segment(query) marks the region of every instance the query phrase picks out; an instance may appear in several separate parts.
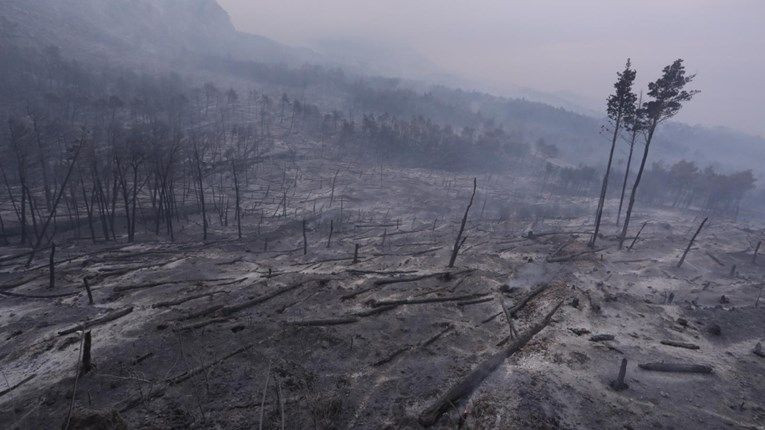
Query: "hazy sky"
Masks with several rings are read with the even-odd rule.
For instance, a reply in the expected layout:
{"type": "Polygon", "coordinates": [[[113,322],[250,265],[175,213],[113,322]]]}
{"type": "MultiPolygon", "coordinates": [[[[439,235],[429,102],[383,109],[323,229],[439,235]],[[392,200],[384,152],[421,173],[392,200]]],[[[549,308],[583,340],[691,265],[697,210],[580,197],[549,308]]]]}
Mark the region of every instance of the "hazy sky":
{"type": "Polygon", "coordinates": [[[416,52],[443,70],[498,91],[516,85],[544,91],[573,93],[593,102],[586,107],[597,107],[610,91],[616,73],[629,55],[637,69],[641,85],[657,77],[662,67],[678,57],[684,58],[689,72],[699,74],[693,86],[703,91],[677,119],[691,124],[722,125],[765,136],[765,22],[765,0],[340,0],[219,0],[240,30],[270,37],[284,43],[312,47],[324,40],[356,41],[416,52]]]}

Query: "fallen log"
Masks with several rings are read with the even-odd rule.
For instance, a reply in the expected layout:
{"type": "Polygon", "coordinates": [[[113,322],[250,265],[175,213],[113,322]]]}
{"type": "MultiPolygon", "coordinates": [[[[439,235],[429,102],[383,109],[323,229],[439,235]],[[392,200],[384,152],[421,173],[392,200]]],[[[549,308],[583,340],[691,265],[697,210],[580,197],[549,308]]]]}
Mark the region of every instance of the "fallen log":
{"type": "Polygon", "coordinates": [[[118,286],[114,288],[114,292],[122,292],[140,289],[152,288],[163,285],[170,285],[183,283],[190,282],[194,281],[163,281],[161,282],[156,282],[141,284],[118,286]]]}
{"type": "Polygon", "coordinates": [[[589,231],[565,231],[553,232],[533,233],[533,231],[529,231],[526,235],[521,235],[522,238],[527,239],[535,239],[541,237],[555,235],[578,234],[593,234],[589,231]]]}
{"type": "Polygon", "coordinates": [[[722,267],[725,267],[725,264],[722,262],[716,257],[708,251],[705,251],[705,254],[709,257],[715,262],[722,267]]]}
{"type": "Polygon", "coordinates": [[[539,286],[520,299],[517,303],[507,310],[506,315],[511,318],[521,309],[532,299],[542,292],[549,288],[551,285],[546,283],[539,286]]]}
{"type": "Polygon", "coordinates": [[[354,313],[353,315],[355,316],[362,317],[370,316],[382,313],[396,308],[398,306],[394,305],[389,305],[391,306],[385,306],[369,309],[371,310],[366,310],[354,313]]]}
{"type": "Polygon", "coordinates": [[[462,301],[456,304],[459,306],[465,306],[489,302],[494,300],[494,298],[490,297],[484,297],[486,298],[482,298],[473,300],[462,301]]]}
{"type": "Polygon", "coordinates": [[[355,317],[342,317],[344,318],[324,319],[293,321],[289,322],[289,324],[300,326],[325,326],[342,325],[355,323],[359,321],[359,319],[355,317]]]}
{"type": "Polygon", "coordinates": [[[600,249],[595,249],[582,251],[577,253],[566,256],[556,257],[549,257],[545,260],[550,263],[556,263],[573,261],[575,259],[584,255],[596,253],[604,251],[607,248],[598,248],[600,249]]]}
{"type": "Polygon", "coordinates": [[[196,329],[204,327],[212,324],[225,322],[229,320],[228,318],[214,318],[209,320],[205,320],[195,323],[177,327],[176,331],[187,331],[196,329]]]}
{"type": "Polygon", "coordinates": [[[289,285],[270,293],[251,300],[246,301],[242,303],[234,305],[226,306],[221,309],[221,313],[225,315],[230,315],[240,311],[257,305],[283,294],[298,288],[304,285],[303,283],[296,283],[298,284],[289,285]]]}
{"type": "Polygon", "coordinates": [[[372,364],[373,367],[378,367],[388,363],[392,361],[400,355],[414,348],[412,347],[414,346],[408,345],[397,350],[391,354],[384,358],[377,361],[372,364]]]}
{"type": "Polygon", "coordinates": [[[693,373],[700,373],[707,374],[712,372],[713,370],[711,366],[705,365],[682,363],[675,363],[655,362],[653,363],[649,363],[639,364],[638,367],[645,370],[664,372],[693,373]]]}
{"type": "Polygon", "coordinates": [[[212,314],[221,310],[225,306],[221,305],[215,305],[205,309],[189,314],[179,319],[180,320],[189,320],[194,319],[212,314]]]}
{"type": "Polygon", "coordinates": [[[403,277],[391,279],[376,280],[374,284],[378,286],[399,283],[412,282],[439,276],[450,277],[456,276],[475,271],[475,269],[467,269],[459,271],[448,271],[438,272],[412,277],[403,277]]]}
{"type": "Polygon", "coordinates": [[[416,273],[418,270],[401,270],[383,271],[371,270],[351,269],[347,269],[346,272],[354,274],[363,275],[369,274],[384,275],[390,275],[407,274],[416,273]]]}
{"type": "Polygon", "coordinates": [[[182,280],[166,281],[132,285],[118,286],[114,288],[114,292],[122,292],[134,290],[139,289],[151,288],[163,285],[170,285],[181,284],[185,283],[192,284],[207,282],[213,282],[230,281],[235,280],[238,278],[226,277],[224,278],[220,278],[188,280],[182,280]]]}
{"type": "Polygon", "coordinates": [[[16,293],[5,291],[0,290],[0,295],[17,298],[38,299],[47,299],[60,298],[74,296],[80,294],[79,292],[60,293],[56,294],[44,295],[26,294],[16,293]]]}
{"type": "Polygon", "coordinates": [[[481,324],[485,324],[492,321],[498,317],[499,316],[503,314],[503,312],[498,312],[481,321],[481,324]]]}
{"type": "Polygon", "coordinates": [[[215,294],[222,293],[225,291],[218,291],[216,292],[210,292],[199,294],[189,296],[174,300],[159,302],[152,305],[152,308],[157,308],[168,307],[177,305],[193,300],[206,297],[212,296],[215,294]]]}
{"type": "Polygon", "coordinates": [[[443,246],[438,246],[440,247],[436,247],[418,251],[406,253],[373,253],[372,255],[376,257],[389,256],[417,256],[437,251],[443,248],[443,246]]]}
{"type": "Polygon", "coordinates": [[[1,391],[0,392],[0,397],[4,396],[4,395],[9,393],[37,376],[36,373],[33,373],[12,386],[1,391]]]}
{"type": "Polygon", "coordinates": [[[446,328],[435,334],[425,341],[417,345],[407,345],[397,350],[391,354],[384,358],[379,360],[371,365],[374,367],[378,367],[383,365],[392,361],[402,354],[408,351],[418,348],[424,348],[430,345],[436,341],[445,334],[453,330],[453,326],[450,323],[446,328]]]}
{"type": "Polygon", "coordinates": [[[444,297],[413,299],[387,300],[372,300],[369,305],[374,308],[385,306],[393,306],[406,305],[419,304],[434,303],[456,301],[472,300],[479,298],[483,298],[488,295],[484,293],[475,293],[477,294],[462,295],[458,296],[444,297]]]}
{"type": "Polygon", "coordinates": [[[615,260],[611,261],[611,263],[632,263],[647,262],[651,262],[655,263],[659,261],[658,260],[653,258],[643,258],[639,259],[635,259],[615,260]]]}
{"type": "Polygon", "coordinates": [[[224,361],[234,356],[251,349],[256,344],[251,344],[240,348],[212,362],[183,373],[171,378],[167,378],[162,385],[155,388],[146,393],[142,392],[124,401],[119,403],[119,412],[125,412],[129,410],[143,402],[162,395],[168,387],[181,383],[196,375],[205,371],[211,367],[217,366],[224,361]]]}
{"type": "Polygon", "coordinates": [[[662,340],[660,343],[664,345],[682,348],[696,350],[700,349],[701,348],[697,345],[691,343],[681,342],[669,340],[662,340]]]}
{"type": "Polygon", "coordinates": [[[487,358],[454,385],[443,395],[419,415],[418,420],[422,426],[428,427],[434,424],[440,416],[462,398],[471,394],[483,381],[487,377],[509,357],[522,348],[537,334],[547,326],[564,301],[561,301],[540,321],[532,326],[507,346],[487,358]]]}
{"type": "Polygon", "coordinates": [[[0,290],[4,290],[13,289],[20,286],[28,283],[40,278],[44,276],[44,274],[39,274],[34,276],[23,278],[19,280],[6,284],[0,285],[0,290]]]}
{"type": "Polygon", "coordinates": [[[103,324],[117,319],[129,314],[133,311],[133,307],[132,306],[110,313],[98,318],[91,320],[83,322],[67,329],[62,330],[57,333],[62,336],[74,333],[78,331],[81,331],[94,326],[103,324]]]}
{"type": "Polygon", "coordinates": [[[468,269],[454,272],[450,271],[438,272],[416,276],[402,277],[398,277],[390,279],[379,279],[374,281],[372,285],[341,296],[341,300],[349,300],[374,289],[379,286],[394,284],[399,283],[413,282],[440,276],[447,276],[451,277],[472,272],[476,269],[468,269]]]}

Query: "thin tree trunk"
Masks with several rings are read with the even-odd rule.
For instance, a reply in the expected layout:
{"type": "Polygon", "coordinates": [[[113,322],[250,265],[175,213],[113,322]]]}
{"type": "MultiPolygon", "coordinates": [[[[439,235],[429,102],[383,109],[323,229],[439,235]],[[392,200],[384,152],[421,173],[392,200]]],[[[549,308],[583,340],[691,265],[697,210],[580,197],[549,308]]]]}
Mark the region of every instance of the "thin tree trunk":
{"type": "Polygon", "coordinates": [[[628,204],[623,227],[619,240],[619,249],[621,250],[627,235],[629,224],[634,206],[638,189],[646,164],[650,146],[653,135],[657,126],[657,120],[654,120],[651,125],[641,161],[640,167],[631,191],[630,198],[628,204]]]}
{"type": "Polygon", "coordinates": [[[303,245],[303,251],[304,255],[307,255],[307,245],[306,226],[306,222],[304,218],[302,221],[302,225],[303,245]]]}
{"type": "Polygon", "coordinates": [[[612,162],[619,130],[621,123],[621,111],[616,119],[612,141],[606,171],[603,179],[595,220],[594,232],[588,246],[594,249],[599,231],[606,195],[612,162]]]}
{"type": "Polygon", "coordinates": [[[235,196],[236,202],[235,214],[237,223],[237,227],[238,239],[242,239],[241,219],[240,193],[240,189],[238,176],[235,164],[236,163],[232,162],[232,167],[235,189],[235,196]]]}
{"type": "Polygon", "coordinates": [[[626,189],[631,166],[631,163],[634,151],[634,147],[637,135],[637,130],[633,130],[630,145],[628,159],[626,167],[624,179],[621,193],[619,206],[616,223],[618,227],[620,224],[623,205],[626,189]]]}
{"type": "Polygon", "coordinates": [[[460,228],[454,244],[448,266],[446,266],[453,269],[459,250],[464,243],[466,239],[465,237],[463,240],[462,236],[467,220],[470,208],[471,208],[476,193],[477,185],[477,178],[474,178],[473,185],[473,189],[469,203],[467,207],[464,215],[462,219],[460,228]]]}
{"type": "MultiPolygon", "coordinates": [[[[757,256],[762,242],[760,240],[757,244],[753,254],[752,261],[753,264],[756,264],[757,256]]],[[[0,221],[1,223],[1,218],[0,221]]]]}
{"type": "Polygon", "coordinates": [[[62,196],[77,160],[80,151],[84,143],[84,137],[80,142],[76,149],[64,180],[57,194],[53,204],[52,209],[43,227],[43,229],[38,237],[26,264],[27,268],[29,266],[34,257],[36,251],[39,247],[51,220],[55,213],[60,200],[62,196]]]}
{"type": "Polygon", "coordinates": [[[200,155],[196,144],[195,142],[194,149],[194,154],[197,173],[197,178],[199,190],[199,196],[202,214],[203,228],[203,240],[206,241],[207,237],[208,225],[206,215],[206,209],[204,195],[200,155]]]}

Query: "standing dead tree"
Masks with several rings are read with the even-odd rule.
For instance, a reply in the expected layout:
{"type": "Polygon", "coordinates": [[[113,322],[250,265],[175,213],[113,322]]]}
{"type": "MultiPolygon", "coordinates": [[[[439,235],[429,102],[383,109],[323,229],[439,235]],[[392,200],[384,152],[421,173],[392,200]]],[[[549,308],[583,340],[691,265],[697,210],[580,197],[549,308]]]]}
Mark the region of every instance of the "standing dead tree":
{"type": "MultiPolygon", "coordinates": [[[[241,208],[240,191],[240,187],[238,175],[235,161],[232,161],[232,171],[234,183],[235,195],[235,213],[237,224],[237,229],[238,239],[242,239],[241,218],[241,208]]],[[[304,235],[305,237],[305,221],[304,224],[304,235]]]]}
{"type": "Polygon", "coordinates": [[[757,257],[762,241],[759,241],[757,244],[752,257],[752,264],[756,264],[757,257]]]}
{"type": "Polygon", "coordinates": [[[331,244],[332,237],[334,229],[334,223],[332,219],[330,221],[330,228],[328,237],[326,245],[326,248],[330,248],[331,244]]]}
{"type": "MultiPolygon", "coordinates": [[[[687,246],[680,260],[677,265],[678,268],[681,267],[685,260],[687,255],[691,248],[696,238],[702,229],[706,222],[707,222],[708,218],[705,218],[699,226],[695,233],[692,237],[687,246]]],[[[735,271],[735,267],[734,265],[734,269],[735,271]]]]}
{"type": "MultiPolygon", "coordinates": [[[[619,208],[618,208],[616,224],[618,226],[620,225],[621,217],[625,195],[634,153],[635,144],[639,133],[642,129],[642,126],[644,122],[642,116],[643,111],[639,109],[635,109],[631,124],[627,124],[631,130],[631,137],[628,143],[629,147],[628,159],[626,165],[625,172],[620,197],[619,208]]],[[[641,107],[643,95],[641,90],[638,100],[637,107],[641,107]]]]}
{"type": "Polygon", "coordinates": [[[56,247],[53,241],[50,248],[49,263],[49,288],[53,289],[55,286],[55,251],[56,247]]]}
{"type": "Polygon", "coordinates": [[[459,251],[462,246],[467,238],[468,237],[462,237],[467,220],[470,209],[473,203],[476,192],[477,186],[477,178],[474,178],[473,183],[473,190],[463,218],[462,217],[460,228],[454,244],[448,266],[449,268],[453,268],[459,251]]]}
{"type": "Polygon", "coordinates": [[[331,191],[329,207],[331,208],[334,200],[335,189],[336,181],[337,177],[341,170],[337,170],[334,175],[332,180],[331,187],[331,191]]]}
{"type": "Polygon", "coordinates": [[[607,103],[607,113],[613,127],[613,132],[610,150],[605,174],[603,178],[599,200],[596,212],[594,231],[592,238],[587,245],[594,249],[600,227],[604,206],[613,157],[620,129],[623,123],[630,124],[636,110],[635,102],[637,98],[631,89],[636,75],[636,71],[632,69],[630,60],[628,58],[624,71],[618,73],[618,79],[614,86],[616,90],[614,94],[609,97],[607,103]]]}
{"type": "Polygon", "coordinates": [[[63,195],[81,149],[85,141],[85,137],[83,136],[78,144],[75,148],[72,157],[65,177],[59,189],[52,206],[49,214],[43,226],[42,230],[37,237],[35,244],[26,263],[28,268],[34,258],[36,250],[38,250],[45,235],[50,223],[56,212],[59,203],[63,195]]]}
{"type": "Polygon", "coordinates": [[[207,241],[208,225],[206,211],[203,180],[202,162],[204,155],[200,150],[199,145],[195,140],[193,144],[193,154],[195,174],[198,187],[198,193],[201,210],[203,233],[203,240],[207,241]]]}
{"type": "Polygon", "coordinates": [[[306,226],[306,222],[304,218],[302,221],[302,226],[303,246],[303,254],[307,256],[307,243],[306,226]]]}

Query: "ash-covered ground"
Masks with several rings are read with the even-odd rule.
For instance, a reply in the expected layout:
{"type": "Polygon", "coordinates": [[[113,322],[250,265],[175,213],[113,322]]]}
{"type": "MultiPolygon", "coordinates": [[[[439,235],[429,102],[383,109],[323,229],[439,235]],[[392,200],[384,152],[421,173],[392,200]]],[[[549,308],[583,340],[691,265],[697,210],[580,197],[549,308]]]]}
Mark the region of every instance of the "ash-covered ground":
{"type": "Polygon", "coordinates": [[[682,267],[676,265],[704,215],[638,206],[633,232],[648,221],[631,250],[618,250],[614,214],[610,211],[595,250],[587,247],[595,201],[553,194],[533,179],[497,175],[477,177],[478,190],[466,224],[466,239],[453,268],[446,268],[472,188],[473,178],[435,172],[313,160],[264,168],[262,178],[246,187],[244,239],[236,240],[236,226],[213,223],[207,243],[200,242],[198,231],[187,226],[171,244],[143,231],[137,243],[90,243],[86,240],[61,242],[55,254],[55,288],[50,288],[48,256],[43,250],[27,268],[23,248],[0,249],[0,424],[8,428],[95,428],[420,428],[424,423],[439,428],[765,428],[765,357],[755,349],[765,338],[765,257],[753,260],[754,246],[765,237],[763,226],[711,217],[699,234],[682,267]],[[703,365],[707,373],[663,372],[644,369],[639,365],[662,363],[703,365]],[[84,331],[91,331],[92,369],[81,370],[84,331]],[[518,343],[560,303],[560,308],[527,344],[518,343]],[[480,375],[471,374],[518,344],[519,348],[480,375]],[[464,394],[440,408],[439,403],[451,389],[462,387],[464,394]],[[624,389],[613,389],[623,359],[627,360],[624,389]],[[87,278],[95,301],[91,306],[82,279],[87,278]]]}

